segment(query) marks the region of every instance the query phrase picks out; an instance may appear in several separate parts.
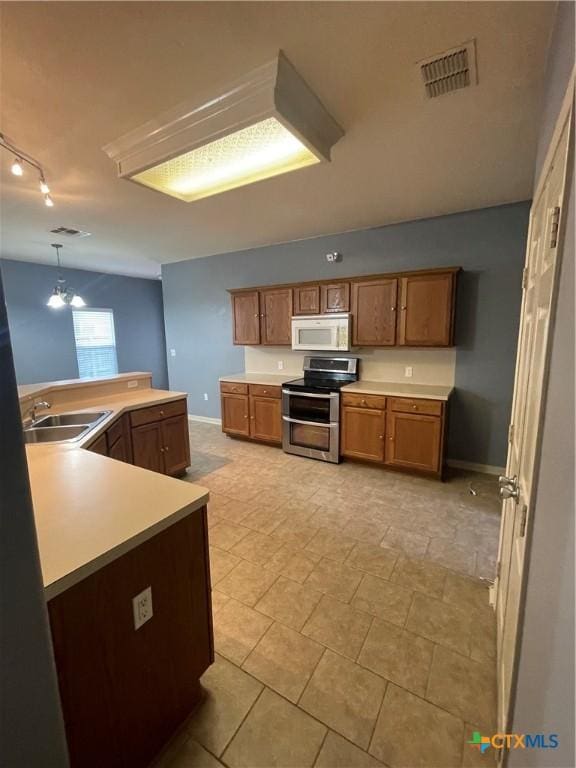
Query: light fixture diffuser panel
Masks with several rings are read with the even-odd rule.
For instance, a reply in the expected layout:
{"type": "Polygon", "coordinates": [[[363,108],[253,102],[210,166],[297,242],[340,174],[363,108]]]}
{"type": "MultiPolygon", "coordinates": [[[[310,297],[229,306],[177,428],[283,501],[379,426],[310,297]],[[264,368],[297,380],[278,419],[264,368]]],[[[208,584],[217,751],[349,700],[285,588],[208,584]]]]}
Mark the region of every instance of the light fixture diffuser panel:
{"type": "Polygon", "coordinates": [[[185,201],[190,202],[320,162],[318,158],[295,136],[275,118],[271,117],[166,161],[133,176],[131,180],[185,201]]]}
{"type": "Polygon", "coordinates": [[[105,152],[116,162],[119,176],[185,201],[190,202],[330,159],[331,147],[343,136],[343,131],[281,51],[274,60],[248,73],[217,94],[207,95],[205,101],[184,103],[159,116],[104,147],[105,152]]]}

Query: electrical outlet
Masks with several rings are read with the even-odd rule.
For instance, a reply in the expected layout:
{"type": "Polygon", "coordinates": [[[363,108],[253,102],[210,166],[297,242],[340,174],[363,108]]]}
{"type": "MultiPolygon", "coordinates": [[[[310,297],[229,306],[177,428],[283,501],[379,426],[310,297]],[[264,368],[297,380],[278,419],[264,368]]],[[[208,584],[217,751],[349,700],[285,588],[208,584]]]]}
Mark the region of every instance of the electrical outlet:
{"type": "Polygon", "coordinates": [[[208,393],[204,393],[203,397],[206,402],[209,398],[208,397],[208,393]]]}
{"type": "Polygon", "coordinates": [[[135,630],[137,630],[144,624],[152,618],[153,614],[152,596],[151,585],[144,590],[132,599],[134,626],[135,630]]]}
{"type": "Polygon", "coordinates": [[[137,388],[138,386],[138,380],[129,380],[127,383],[127,387],[131,389],[133,388],[137,388]]]}
{"type": "Polygon", "coordinates": [[[176,357],[176,349],[172,348],[170,350],[170,356],[172,357],[176,357]]]}
{"type": "Polygon", "coordinates": [[[279,360],[277,363],[277,366],[278,370],[283,370],[284,368],[284,362],[283,360],[279,360]]]}
{"type": "Polygon", "coordinates": [[[406,366],[405,369],[405,377],[411,378],[413,375],[413,370],[412,366],[406,366]]]}

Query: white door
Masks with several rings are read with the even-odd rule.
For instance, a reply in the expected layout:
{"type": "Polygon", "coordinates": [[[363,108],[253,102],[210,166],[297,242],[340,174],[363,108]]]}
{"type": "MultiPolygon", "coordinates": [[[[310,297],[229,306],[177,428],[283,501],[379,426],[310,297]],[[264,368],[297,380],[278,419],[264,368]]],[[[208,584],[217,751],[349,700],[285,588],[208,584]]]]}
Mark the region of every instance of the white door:
{"type": "Polygon", "coordinates": [[[523,294],[506,474],[501,480],[502,518],[498,561],[499,573],[496,586],[498,669],[498,731],[506,734],[509,724],[509,705],[515,667],[519,618],[523,586],[527,527],[535,498],[535,480],[538,463],[543,397],[547,369],[550,323],[556,295],[556,279],[558,263],[558,231],[562,224],[563,204],[572,111],[568,111],[554,150],[531,210],[525,269],[523,277],[523,294]]]}

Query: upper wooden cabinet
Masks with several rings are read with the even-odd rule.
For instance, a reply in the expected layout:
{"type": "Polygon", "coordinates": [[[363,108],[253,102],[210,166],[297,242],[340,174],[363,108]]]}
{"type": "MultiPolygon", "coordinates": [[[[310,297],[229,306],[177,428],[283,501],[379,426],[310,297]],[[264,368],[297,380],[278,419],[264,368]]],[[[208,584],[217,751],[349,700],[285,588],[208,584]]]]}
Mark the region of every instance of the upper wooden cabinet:
{"type": "Polygon", "coordinates": [[[353,325],[352,332],[353,344],[357,346],[393,346],[396,341],[396,327],[397,279],[377,279],[376,280],[356,281],[352,283],[352,303],[353,325]]]}
{"type": "Polygon", "coordinates": [[[291,345],[291,323],[293,304],[293,293],[292,288],[275,288],[260,291],[261,326],[260,343],[264,345],[291,345]]]}
{"type": "Polygon", "coordinates": [[[260,311],[259,292],[255,290],[232,294],[233,332],[233,338],[234,344],[245,345],[256,345],[260,344],[260,311]]]}
{"type": "Polygon", "coordinates": [[[321,294],[321,313],[325,313],[350,312],[350,283],[346,282],[338,283],[322,284],[320,288],[321,294]]]}
{"type": "Polygon", "coordinates": [[[454,272],[440,273],[416,274],[400,278],[400,306],[398,330],[398,344],[406,346],[448,346],[452,344],[455,278],[454,272]]]}
{"type": "Polygon", "coordinates": [[[362,347],[410,346],[419,347],[444,347],[453,345],[453,334],[456,286],[458,268],[441,268],[423,271],[397,273],[345,279],[340,282],[323,281],[248,289],[231,290],[235,344],[280,346],[291,345],[291,316],[350,312],[352,325],[352,345],[362,347]]]}
{"type": "Polygon", "coordinates": [[[294,315],[311,315],[320,313],[320,286],[316,285],[300,286],[294,288],[294,304],[293,311],[294,315]]]}

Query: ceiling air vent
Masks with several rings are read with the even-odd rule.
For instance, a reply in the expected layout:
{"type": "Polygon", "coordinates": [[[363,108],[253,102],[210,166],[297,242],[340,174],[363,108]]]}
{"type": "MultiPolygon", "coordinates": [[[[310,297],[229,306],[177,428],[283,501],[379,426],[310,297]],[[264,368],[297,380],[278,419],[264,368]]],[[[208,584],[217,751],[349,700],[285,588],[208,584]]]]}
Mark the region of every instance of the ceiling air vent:
{"type": "Polygon", "coordinates": [[[91,235],[91,233],[84,231],[67,227],[61,226],[54,229],[50,230],[51,233],[56,234],[77,238],[86,237],[91,235]]]}
{"type": "Polygon", "coordinates": [[[450,50],[418,62],[427,98],[434,98],[477,84],[476,59],[476,50],[475,41],[472,40],[450,50]]]}

